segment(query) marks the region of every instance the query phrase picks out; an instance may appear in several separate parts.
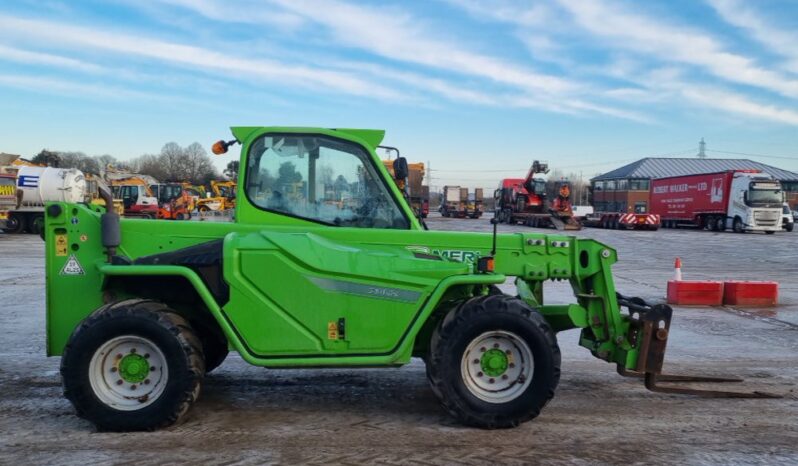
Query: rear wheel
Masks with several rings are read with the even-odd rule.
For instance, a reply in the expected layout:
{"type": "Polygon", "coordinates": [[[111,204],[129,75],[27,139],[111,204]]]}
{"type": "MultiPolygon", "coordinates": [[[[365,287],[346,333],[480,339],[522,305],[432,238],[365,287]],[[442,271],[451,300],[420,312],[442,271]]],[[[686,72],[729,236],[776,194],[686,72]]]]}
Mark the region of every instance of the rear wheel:
{"type": "Polygon", "coordinates": [[[553,396],[559,380],[561,356],[554,333],[541,315],[519,299],[504,295],[492,295],[473,298],[449,313],[433,334],[428,365],[428,375],[434,392],[446,410],[464,424],[484,428],[508,428],[533,419],[553,396]]]}
{"type": "Polygon", "coordinates": [[[25,218],[24,216],[20,216],[12,213],[8,216],[6,227],[2,230],[6,233],[14,234],[15,233],[19,233],[23,231],[26,225],[25,218]]]}
{"type": "Polygon", "coordinates": [[[30,222],[29,229],[30,233],[37,235],[42,235],[44,230],[44,219],[43,215],[35,215],[30,222]]]}
{"type": "Polygon", "coordinates": [[[205,369],[201,344],[188,322],[163,304],[154,301],[133,299],[119,302],[101,308],[82,322],[70,337],[62,358],[61,369],[65,396],[74,406],[79,416],[92,422],[100,431],[127,431],[150,430],[170,425],[182,420],[199,395],[201,382],[205,369]]]}
{"type": "Polygon", "coordinates": [[[715,221],[715,230],[719,232],[723,232],[725,230],[726,226],[726,219],[723,217],[718,217],[715,221]]]}

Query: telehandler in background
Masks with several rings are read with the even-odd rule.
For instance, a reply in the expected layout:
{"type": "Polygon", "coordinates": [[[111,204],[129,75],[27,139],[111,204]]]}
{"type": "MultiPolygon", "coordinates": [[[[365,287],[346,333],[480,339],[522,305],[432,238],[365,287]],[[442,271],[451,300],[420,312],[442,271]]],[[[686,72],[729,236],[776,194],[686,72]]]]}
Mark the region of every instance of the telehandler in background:
{"type": "MultiPolygon", "coordinates": [[[[720,392],[659,385],[662,380],[709,381],[714,378],[664,376],[661,372],[671,319],[671,307],[617,294],[611,271],[617,252],[597,241],[556,234],[514,233],[492,234],[425,230],[376,153],[385,132],[376,130],[275,127],[233,127],[234,140],[213,145],[219,155],[238,142],[242,145],[235,222],[153,222],[126,218],[85,203],[50,202],[46,209],[47,354],[60,355],[64,392],[79,414],[102,430],[123,431],[155,429],[180,421],[198,397],[204,375],[221,365],[231,348],[250,364],[269,368],[366,367],[398,367],[417,357],[424,359],[432,390],[445,409],[464,424],[484,428],[508,428],[536,417],[556,392],[562,360],[555,333],[581,328],[579,343],[598,358],[616,365],[621,374],[643,378],[648,389],[705,396],[768,397],[760,393],[720,392]],[[542,284],[548,280],[566,280],[573,286],[574,300],[571,304],[545,304],[542,284]],[[498,289],[512,276],[517,290],[509,296],[498,289]]],[[[405,158],[393,162],[394,177],[404,179],[409,175],[405,158]]]]}

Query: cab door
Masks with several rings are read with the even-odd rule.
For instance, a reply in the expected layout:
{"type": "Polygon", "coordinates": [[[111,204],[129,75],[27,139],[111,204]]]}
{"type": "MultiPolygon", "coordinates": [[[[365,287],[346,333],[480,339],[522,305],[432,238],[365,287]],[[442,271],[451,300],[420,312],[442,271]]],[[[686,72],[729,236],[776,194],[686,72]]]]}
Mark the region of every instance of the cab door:
{"type": "Polygon", "coordinates": [[[252,351],[261,356],[298,356],[330,353],[367,354],[388,353],[396,347],[438,280],[425,275],[412,273],[417,268],[431,268],[430,262],[419,259],[401,246],[389,247],[370,243],[371,231],[392,229],[397,237],[410,232],[410,220],[386,184],[392,182],[376,169],[370,152],[355,143],[323,135],[267,134],[250,145],[244,191],[249,205],[271,215],[263,217],[271,222],[256,233],[229,234],[225,244],[225,275],[230,285],[230,299],[225,311],[252,351]],[[338,233],[334,239],[327,236],[332,231],[338,233]]]}

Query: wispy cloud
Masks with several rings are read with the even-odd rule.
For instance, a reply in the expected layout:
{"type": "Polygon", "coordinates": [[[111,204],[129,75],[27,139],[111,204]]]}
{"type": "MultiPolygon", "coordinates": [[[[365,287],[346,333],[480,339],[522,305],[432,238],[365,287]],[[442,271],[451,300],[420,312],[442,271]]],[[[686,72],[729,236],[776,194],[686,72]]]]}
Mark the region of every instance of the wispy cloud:
{"type": "MultiPolygon", "coordinates": [[[[460,99],[470,103],[519,107],[574,114],[600,114],[640,121],[646,120],[635,113],[609,106],[586,102],[592,92],[591,86],[559,76],[540,72],[524,64],[473,51],[473,47],[431,31],[424,21],[402,10],[388,7],[378,9],[355,3],[338,1],[310,1],[269,0],[277,12],[300,18],[306,25],[304,32],[317,32],[320,25],[332,45],[362,50],[392,62],[393,76],[387,76],[389,80],[404,82],[426,92],[432,92],[451,100],[460,99]],[[462,78],[484,80],[500,88],[490,91],[471,89],[462,83],[462,78]],[[450,75],[446,78],[418,73],[409,73],[401,68],[401,63],[419,67],[431,73],[450,75]]],[[[257,16],[241,18],[235,15],[220,17],[215,13],[223,3],[225,8],[234,11],[244,8],[246,3],[216,2],[212,0],[176,0],[180,5],[207,17],[232,22],[257,23],[257,16]]],[[[524,22],[532,24],[545,14],[544,10],[526,12],[522,17],[524,22]]],[[[174,4],[173,0],[162,0],[174,4]]]]}
{"type": "Polygon", "coordinates": [[[25,37],[29,40],[63,47],[68,45],[154,59],[169,66],[187,66],[200,70],[216,72],[231,77],[238,73],[245,79],[262,79],[294,86],[312,87],[318,90],[326,89],[344,93],[382,99],[403,100],[402,94],[376,83],[368,82],[354,75],[298,65],[293,65],[270,59],[238,57],[201,47],[69,25],[55,22],[25,19],[0,14],[0,34],[13,34],[14,38],[25,37]]]}
{"type": "Polygon", "coordinates": [[[784,74],[764,68],[748,57],[728,51],[715,37],[690,27],[671,25],[662,20],[627,11],[617,4],[593,0],[581,0],[577,2],[558,0],[560,5],[574,16],[576,23],[586,30],[610,43],[614,47],[652,55],[663,61],[687,64],[703,70],[722,80],[761,88],[792,98],[798,98],[798,80],[784,74]]]}
{"type": "Polygon", "coordinates": [[[798,41],[798,33],[780,28],[754,8],[755,2],[741,2],[737,0],[706,0],[726,22],[742,29],[751,34],[751,37],[768,47],[770,52],[786,57],[791,60],[788,66],[790,71],[798,73],[798,49],[796,45],[798,41]]]}

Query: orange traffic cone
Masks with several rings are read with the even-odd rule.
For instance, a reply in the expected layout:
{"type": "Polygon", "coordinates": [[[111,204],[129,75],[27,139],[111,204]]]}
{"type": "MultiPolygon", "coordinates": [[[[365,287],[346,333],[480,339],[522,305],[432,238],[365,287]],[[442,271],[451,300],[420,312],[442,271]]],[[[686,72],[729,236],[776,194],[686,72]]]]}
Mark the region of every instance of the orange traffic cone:
{"type": "Polygon", "coordinates": [[[674,264],[675,269],[675,273],[674,280],[676,281],[680,281],[682,280],[681,261],[679,257],[678,256],[675,260],[675,266],[674,264]]]}

